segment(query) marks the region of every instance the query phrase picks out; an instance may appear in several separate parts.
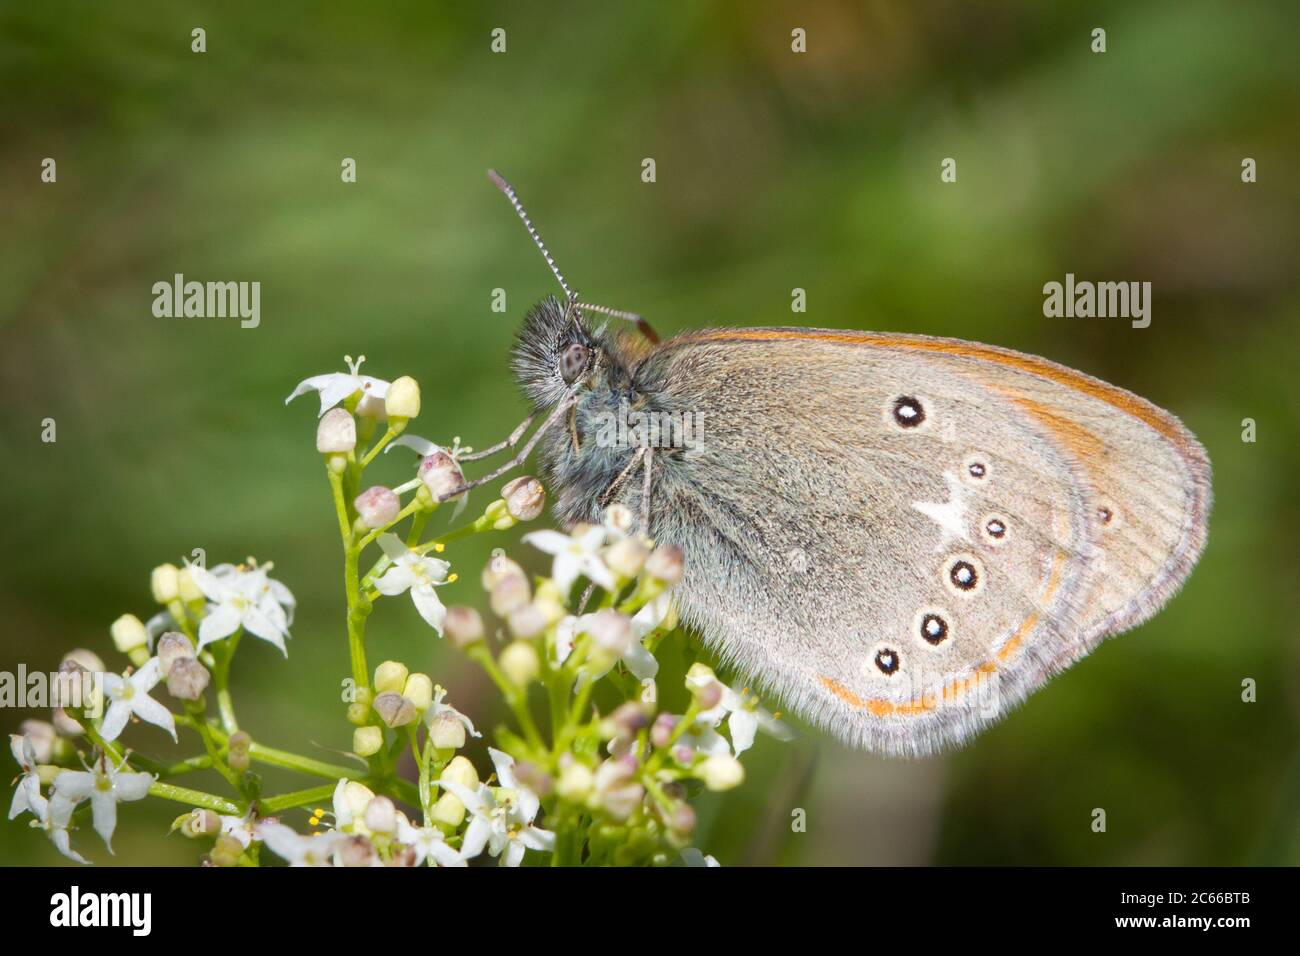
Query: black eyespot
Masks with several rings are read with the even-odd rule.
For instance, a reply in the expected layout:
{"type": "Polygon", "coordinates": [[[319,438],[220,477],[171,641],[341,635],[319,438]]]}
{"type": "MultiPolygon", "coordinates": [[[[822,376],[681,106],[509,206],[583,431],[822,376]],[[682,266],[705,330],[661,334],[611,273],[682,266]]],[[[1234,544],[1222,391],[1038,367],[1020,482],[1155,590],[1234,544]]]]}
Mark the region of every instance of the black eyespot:
{"type": "Polygon", "coordinates": [[[949,568],[949,579],[954,586],[962,591],[971,591],[979,584],[978,574],[973,564],[963,559],[953,562],[949,568]]]}
{"type": "Polygon", "coordinates": [[[899,657],[896,651],[885,647],[877,652],[874,659],[875,664],[882,673],[887,676],[892,676],[898,669],[900,664],[899,657]]]}
{"type": "Polygon", "coordinates": [[[1114,517],[1113,511],[1109,507],[1103,506],[1098,508],[1097,513],[1098,519],[1103,526],[1111,523],[1114,517]]]}
{"type": "Polygon", "coordinates": [[[934,646],[941,644],[949,636],[949,625],[943,617],[935,613],[927,613],[922,616],[919,627],[921,637],[928,643],[934,646]]]}
{"type": "Polygon", "coordinates": [[[892,413],[894,421],[900,428],[909,429],[919,427],[926,419],[926,413],[922,404],[917,398],[909,396],[899,396],[893,402],[892,413]]]}
{"type": "Polygon", "coordinates": [[[998,539],[1003,539],[1007,532],[1006,524],[1003,520],[997,517],[990,517],[985,524],[985,531],[991,538],[998,539]]]}
{"type": "Polygon", "coordinates": [[[566,384],[572,384],[585,371],[589,358],[589,349],[580,343],[575,342],[566,347],[561,354],[559,362],[560,373],[563,380],[566,384]]]}
{"type": "Polygon", "coordinates": [[[987,466],[983,461],[976,460],[969,463],[967,467],[967,471],[971,478],[978,480],[985,478],[987,474],[987,466]]]}

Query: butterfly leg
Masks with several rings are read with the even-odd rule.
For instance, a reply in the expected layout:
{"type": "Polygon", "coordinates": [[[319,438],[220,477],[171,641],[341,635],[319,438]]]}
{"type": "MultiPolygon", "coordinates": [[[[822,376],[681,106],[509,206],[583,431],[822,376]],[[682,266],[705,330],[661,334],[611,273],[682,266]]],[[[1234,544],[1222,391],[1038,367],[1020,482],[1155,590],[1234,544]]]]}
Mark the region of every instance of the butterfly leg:
{"type": "Polygon", "coordinates": [[[575,396],[570,395],[555,408],[515,457],[487,474],[464,484],[441,495],[438,501],[445,501],[495,480],[510,471],[522,465],[527,459],[543,434],[562,417],[577,400],[575,396]]]}
{"type": "Polygon", "coordinates": [[[514,447],[522,437],[536,417],[535,412],[526,417],[511,433],[508,438],[486,449],[468,454],[460,455],[458,460],[463,461],[478,460],[489,457],[503,450],[514,447]]]}
{"type": "Polygon", "coordinates": [[[645,447],[640,447],[633,455],[628,464],[609,486],[603,494],[599,502],[602,507],[607,506],[612,500],[617,490],[635,469],[640,462],[645,453],[645,447]]]}
{"type": "Polygon", "coordinates": [[[641,535],[648,539],[650,535],[650,526],[649,522],[651,493],[653,450],[647,446],[644,450],[644,461],[643,484],[641,507],[641,535]]]}

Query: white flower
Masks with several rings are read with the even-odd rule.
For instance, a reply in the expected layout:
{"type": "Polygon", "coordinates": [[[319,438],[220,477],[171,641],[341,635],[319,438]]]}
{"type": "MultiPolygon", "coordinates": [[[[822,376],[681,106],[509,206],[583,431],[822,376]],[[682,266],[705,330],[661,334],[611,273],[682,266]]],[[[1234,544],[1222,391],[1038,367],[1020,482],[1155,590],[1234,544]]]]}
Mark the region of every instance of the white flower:
{"type": "Polygon", "coordinates": [[[442,866],[459,867],[467,866],[465,858],[457,851],[446,843],[443,832],[435,827],[414,827],[404,815],[398,814],[396,837],[400,843],[410,846],[415,852],[417,867],[430,859],[442,866]]]}
{"type": "Polygon", "coordinates": [[[286,405],[295,398],[312,390],[318,391],[320,400],[320,416],[360,390],[363,396],[357,412],[379,418],[384,408],[384,403],[390,383],[374,377],[359,374],[359,369],[366,356],[361,356],[354,362],[350,356],[344,356],[349,369],[348,373],[338,372],[314,376],[303,380],[285,400],[286,405]]]}
{"type": "Polygon", "coordinates": [[[580,574],[608,591],[616,587],[615,577],[605,564],[599,553],[606,537],[606,528],[592,525],[572,537],[553,530],[546,530],[529,533],[522,540],[553,556],[552,579],[563,594],[567,594],[572,585],[580,574]]]}
{"type": "MultiPolygon", "coordinates": [[[[722,690],[721,698],[716,706],[698,715],[696,725],[714,729],[725,719],[727,723],[733,753],[738,756],[753,745],[757,729],[761,730],[779,740],[793,740],[794,734],[789,727],[760,705],[756,696],[738,693],[718,680],[710,668],[698,664],[692,666],[686,677],[687,688],[697,689],[713,682],[718,683],[722,690]]],[[[715,753],[716,747],[709,747],[704,752],[715,753]]]]}
{"type": "Polygon", "coordinates": [[[479,855],[486,846],[490,855],[498,857],[501,865],[512,867],[519,866],[527,849],[550,851],[554,849],[555,833],[533,826],[532,822],[541,805],[537,795],[517,781],[513,773],[514,758],[501,751],[489,747],[489,753],[495,767],[500,787],[494,790],[481,783],[475,791],[449,780],[441,781],[440,786],[455,795],[473,816],[462,841],[461,854],[466,860],[479,855]]]}
{"type": "Polygon", "coordinates": [[[442,702],[448,691],[440,685],[436,685],[432,703],[425,715],[427,723],[431,723],[442,715],[447,715],[458,721],[472,737],[482,737],[481,733],[476,731],[471,719],[453,706],[442,702]]]}
{"type": "Polygon", "coordinates": [[[412,449],[422,459],[437,452],[446,452],[455,457],[455,449],[449,450],[429,440],[413,434],[408,433],[400,436],[392,441],[384,450],[385,455],[394,448],[400,446],[412,449]]]}
{"type": "Polygon", "coordinates": [[[557,665],[564,662],[571,653],[577,636],[586,633],[596,633],[598,646],[611,653],[594,656],[599,664],[590,668],[589,679],[598,680],[610,671],[620,659],[638,680],[653,679],[658,671],[658,660],[642,645],[641,638],[653,629],[653,612],[644,618],[640,630],[635,617],[624,629],[625,634],[619,635],[615,626],[607,626],[612,616],[623,617],[607,609],[577,617],[569,615],[557,624],[555,634],[555,655],[557,665]],[[600,640],[603,633],[614,631],[615,641],[611,644],[600,640]]]}
{"type": "Polygon", "coordinates": [[[252,818],[229,815],[219,815],[221,833],[234,837],[246,850],[256,836],[255,822],[252,818]]]}
{"type": "Polygon", "coordinates": [[[687,867],[720,867],[719,863],[712,855],[705,855],[697,848],[690,847],[682,850],[681,855],[682,860],[687,867]]]}
{"type": "Polygon", "coordinates": [[[448,562],[416,553],[404,545],[395,534],[386,533],[379,536],[379,542],[384,551],[393,562],[393,566],[374,582],[375,588],[384,595],[393,596],[409,590],[414,604],[421,617],[441,635],[446,610],[436,593],[436,587],[446,582],[450,566],[448,562]]]}
{"type": "Polygon", "coordinates": [[[187,570],[210,604],[199,626],[199,650],[213,642],[229,636],[242,627],[248,632],[273,644],[287,656],[285,644],[295,602],[293,595],[282,583],[268,576],[268,566],[247,568],[224,564],[209,571],[197,565],[189,565],[187,570]]]}
{"type": "Polygon", "coordinates": [[[176,740],[174,717],[168,709],[151,698],[148,693],[162,679],[161,664],[156,656],[151,658],[138,670],[128,677],[110,673],[103,675],[103,687],[109,703],[101,723],[100,732],[104,740],[111,742],[118,737],[133,714],[142,720],[163,728],[176,740]]]}
{"type": "Polygon", "coordinates": [[[51,806],[66,803],[74,807],[88,798],[91,802],[94,827],[112,854],[111,840],[116,824],[118,802],[144,799],[155,778],[152,774],[137,772],[122,772],[121,766],[115,767],[106,756],[99,759],[93,770],[85,771],[64,770],[56,776],[52,786],[51,806]]]}
{"type": "Polygon", "coordinates": [[[268,820],[256,824],[256,834],[266,846],[292,866],[333,866],[335,851],[346,836],[338,831],[326,831],[309,836],[300,835],[287,825],[268,820]]]}
{"type": "Polygon", "coordinates": [[[33,784],[28,796],[30,801],[29,808],[36,818],[30,825],[45,830],[60,853],[78,863],[87,864],[90,862],[71,849],[68,827],[75,804],[66,799],[48,800],[39,793],[39,789],[33,784]]]}
{"type": "Polygon", "coordinates": [[[22,771],[11,804],[7,819],[12,820],[25,811],[33,811],[32,794],[39,798],[39,776],[36,769],[37,762],[33,744],[25,735],[10,734],[11,751],[22,771]]]}

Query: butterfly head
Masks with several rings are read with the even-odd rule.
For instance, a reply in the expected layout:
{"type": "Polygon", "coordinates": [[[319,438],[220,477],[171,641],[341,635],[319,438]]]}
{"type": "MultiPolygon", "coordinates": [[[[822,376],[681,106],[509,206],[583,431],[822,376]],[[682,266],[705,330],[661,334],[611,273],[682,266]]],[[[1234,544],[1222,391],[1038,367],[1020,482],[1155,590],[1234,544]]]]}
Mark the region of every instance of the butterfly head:
{"type": "Polygon", "coordinates": [[[606,345],[603,335],[589,331],[582,322],[577,309],[552,296],[541,301],[528,312],[518,335],[512,363],[517,380],[535,406],[541,408],[553,406],[575,387],[582,388],[605,367],[606,345]]]}

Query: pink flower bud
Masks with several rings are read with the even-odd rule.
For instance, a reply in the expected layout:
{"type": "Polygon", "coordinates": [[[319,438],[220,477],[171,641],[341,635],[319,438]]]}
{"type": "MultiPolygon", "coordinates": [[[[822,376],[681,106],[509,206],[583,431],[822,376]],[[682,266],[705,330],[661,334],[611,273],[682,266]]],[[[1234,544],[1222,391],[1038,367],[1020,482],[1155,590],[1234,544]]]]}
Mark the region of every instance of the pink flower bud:
{"type": "Polygon", "coordinates": [[[401,507],[399,497],[389,488],[382,486],[374,486],[359,494],[353,503],[365,527],[372,529],[388,525],[396,519],[401,507]]]}
{"type": "Polygon", "coordinates": [[[458,605],[447,608],[443,623],[444,636],[456,646],[462,649],[484,639],[484,627],[482,619],[477,610],[471,607],[458,605]]]}
{"type": "Polygon", "coordinates": [[[654,550],[646,561],[644,570],[652,577],[670,585],[675,584],[681,580],[683,573],[684,555],[681,549],[672,545],[661,545],[654,550]]]}
{"type": "Polygon", "coordinates": [[[509,514],[520,521],[532,521],[541,514],[545,505],[545,492],[541,482],[535,478],[526,476],[512,480],[502,488],[501,497],[505,500],[509,514]]]}
{"type": "Polygon", "coordinates": [[[418,476],[427,488],[436,502],[442,500],[443,496],[463,486],[465,482],[460,466],[450,454],[440,450],[433,453],[423,459],[418,468],[418,476]]]}
{"type": "Polygon", "coordinates": [[[168,692],[173,696],[183,700],[195,701],[201,698],[209,683],[210,679],[209,671],[196,659],[191,657],[180,657],[174,661],[167,675],[166,681],[168,692]]]}
{"type": "Polygon", "coordinates": [[[196,654],[195,647],[185,635],[176,631],[170,631],[163,634],[158,640],[157,649],[161,673],[165,675],[169,674],[174,663],[183,658],[194,658],[196,654]]]}
{"type": "Polygon", "coordinates": [[[355,447],[357,439],[355,421],[350,413],[342,407],[336,407],[326,412],[319,420],[316,441],[317,451],[323,454],[351,452],[355,447]]]}

